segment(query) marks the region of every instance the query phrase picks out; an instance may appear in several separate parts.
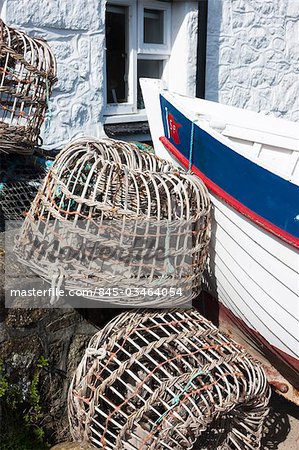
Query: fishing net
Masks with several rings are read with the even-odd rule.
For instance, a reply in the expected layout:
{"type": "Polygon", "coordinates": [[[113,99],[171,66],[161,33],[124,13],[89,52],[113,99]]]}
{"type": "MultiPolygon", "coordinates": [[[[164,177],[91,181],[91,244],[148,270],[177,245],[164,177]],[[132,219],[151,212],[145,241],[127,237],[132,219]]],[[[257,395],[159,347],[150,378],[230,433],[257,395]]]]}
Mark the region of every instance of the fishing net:
{"type": "Polygon", "coordinates": [[[55,59],[47,43],[41,39],[33,38],[22,32],[9,27],[0,19],[0,151],[7,153],[31,153],[34,146],[38,145],[40,129],[45,117],[52,88],[56,75],[56,64],[55,59]]]}
{"type": "Polygon", "coordinates": [[[206,188],[196,176],[178,170],[148,152],[142,152],[133,145],[113,140],[93,141],[87,139],[70,144],[57,158],[34,202],[24,224],[16,250],[21,260],[55,287],[64,285],[68,290],[80,289],[91,294],[94,300],[101,300],[120,305],[158,305],[169,306],[191,300],[199,293],[201,277],[207,255],[210,236],[210,202],[206,188]]]}
{"type": "Polygon", "coordinates": [[[31,203],[35,196],[46,173],[52,162],[50,159],[43,156],[23,155],[5,155],[0,153],[0,229],[4,230],[5,221],[21,221],[25,219],[25,214],[30,208],[31,203]]]}
{"type": "Polygon", "coordinates": [[[73,438],[77,441],[90,441],[98,448],[108,450],[154,450],[172,450],[191,449],[198,439],[198,448],[214,450],[219,449],[260,449],[263,423],[268,411],[269,390],[263,369],[240,346],[220,332],[214,325],[193,309],[163,311],[142,311],[122,313],[92,338],[75,373],[69,390],[68,403],[69,421],[73,438]]]}

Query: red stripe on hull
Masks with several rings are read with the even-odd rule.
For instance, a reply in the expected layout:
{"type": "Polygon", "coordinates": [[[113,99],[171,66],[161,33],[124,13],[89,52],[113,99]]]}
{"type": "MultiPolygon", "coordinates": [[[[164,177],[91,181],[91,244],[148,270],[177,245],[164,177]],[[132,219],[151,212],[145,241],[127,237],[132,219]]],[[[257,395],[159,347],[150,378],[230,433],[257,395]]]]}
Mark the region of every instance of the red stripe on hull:
{"type": "MultiPolygon", "coordinates": [[[[192,169],[193,173],[202,179],[210,191],[223,200],[243,215],[262,228],[295,248],[299,250],[299,239],[292,235],[284,231],[278,227],[257,214],[245,206],[229,194],[222,189],[216,184],[202,173],[198,168],[192,165],[192,169]]],[[[189,162],[187,158],[183,156],[167,138],[163,136],[160,140],[167,150],[169,150],[173,155],[185,168],[189,168],[189,162]]]]}

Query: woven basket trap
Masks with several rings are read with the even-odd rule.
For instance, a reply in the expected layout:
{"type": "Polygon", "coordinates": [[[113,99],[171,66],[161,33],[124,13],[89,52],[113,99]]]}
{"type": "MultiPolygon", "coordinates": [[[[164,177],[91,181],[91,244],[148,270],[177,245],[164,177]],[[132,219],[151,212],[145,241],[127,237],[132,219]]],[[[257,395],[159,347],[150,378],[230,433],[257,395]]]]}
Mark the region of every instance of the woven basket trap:
{"type": "Polygon", "coordinates": [[[44,120],[53,83],[56,76],[56,65],[55,58],[46,42],[40,39],[30,37],[23,32],[8,27],[0,18],[0,150],[9,153],[31,153],[34,146],[39,144],[40,127],[44,120]]]}
{"type": "MultiPolygon", "coordinates": [[[[107,298],[95,288],[144,288],[146,293],[148,288],[179,288],[182,295],[164,298],[163,306],[172,306],[190,300],[199,293],[201,276],[207,256],[210,233],[210,202],[206,188],[196,176],[178,170],[151,154],[138,150],[135,146],[112,140],[94,141],[83,140],[70,145],[57,158],[34,202],[24,224],[16,251],[23,262],[48,281],[55,280],[69,289],[93,290],[93,299],[102,300],[122,305],[128,305],[128,299],[121,294],[107,298]],[[55,241],[55,250],[50,244],[55,241]]],[[[150,305],[161,305],[161,297],[144,295],[130,298],[130,306],[150,305]]]]}
{"type": "Polygon", "coordinates": [[[159,311],[142,311],[121,314],[93,337],[75,373],[69,391],[68,404],[71,433],[75,441],[90,441],[98,448],[108,450],[143,450],[147,449],[172,450],[191,449],[195,441],[199,440],[196,448],[217,449],[259,449],[263,423],[268,411],[269,390],[263,369],[237,344],[223,334],[195,310],[176,310],[159,311]]]}

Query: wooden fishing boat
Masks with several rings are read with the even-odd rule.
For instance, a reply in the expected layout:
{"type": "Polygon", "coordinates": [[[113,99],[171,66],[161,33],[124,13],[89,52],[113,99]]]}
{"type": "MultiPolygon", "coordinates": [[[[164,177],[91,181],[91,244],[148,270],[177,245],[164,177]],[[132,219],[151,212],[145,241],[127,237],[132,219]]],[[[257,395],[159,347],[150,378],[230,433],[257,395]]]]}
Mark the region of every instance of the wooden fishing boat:
{"type": "Polygon", "coordinates": [[[299,255],[299,124],[204,100],[186,97],[166,91],[159,80],[141,79],[141,85],[154,146],[158,156],[176,162],[198,175],[207,184],[214,206],[214,221],[209,265],[206,276],[207,291],[218,300],[219,315],[230,319],[230,328],[234,327],[243,332],[243,340],[250,344],[264,360],[270,361],[268,373],[273,385],[286,397],[298,403],[299,335],[299,255]]]}

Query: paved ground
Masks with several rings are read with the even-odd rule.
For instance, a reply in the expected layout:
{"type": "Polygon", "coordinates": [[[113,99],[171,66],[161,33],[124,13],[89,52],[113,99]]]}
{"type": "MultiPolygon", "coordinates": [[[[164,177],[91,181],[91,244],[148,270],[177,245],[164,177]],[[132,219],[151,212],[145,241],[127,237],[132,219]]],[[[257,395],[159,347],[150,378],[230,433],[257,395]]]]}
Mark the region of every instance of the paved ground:
{"type": "Polygon", "coordinates": [[[263,442],[262,449],[267,450],[299,450],[299,407],[296,406],[276,395],[273,395],[271,401],[271,409],[267,423],[269,429],[268,433],[263,442]]]}

